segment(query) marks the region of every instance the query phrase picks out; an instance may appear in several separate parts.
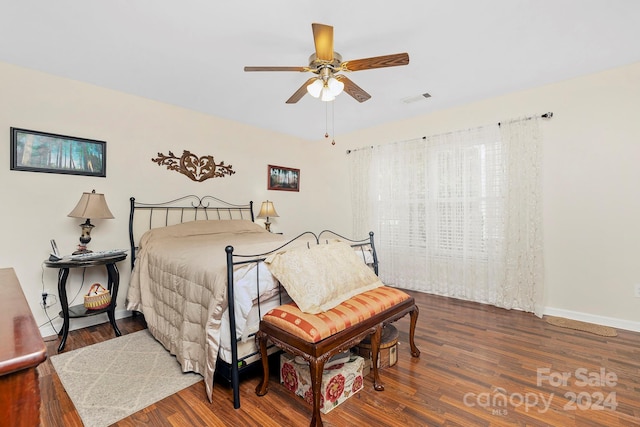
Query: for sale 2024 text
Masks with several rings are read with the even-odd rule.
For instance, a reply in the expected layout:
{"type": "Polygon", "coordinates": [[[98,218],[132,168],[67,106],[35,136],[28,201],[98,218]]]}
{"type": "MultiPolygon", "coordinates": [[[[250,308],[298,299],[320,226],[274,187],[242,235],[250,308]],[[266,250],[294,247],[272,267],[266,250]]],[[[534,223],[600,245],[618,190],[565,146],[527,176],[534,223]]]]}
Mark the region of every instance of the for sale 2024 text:
{"type": "MultiPolygon", "coordinates": [[[[605,387],[612,388],[617,385],[618,377],[614,372],[607,372],[605,368],[601,367],[598,371],[591,371],[586,368],[579,368],[572,372],[567,372],[553,371],[549,368],[537,368],[537,386],[542,386],[547,384],[553,387],[565,387],[570,386],[581,387],[600,388],[605,387]]],[[[568,401],[564,406],[563,410],[601,410],[606,409],[615,410],[617,406],[616,392],[612,391],[608,393],[598,390],[590,392],[585,390],[579,392],[569,391],[563,394],[568,401]]]]}

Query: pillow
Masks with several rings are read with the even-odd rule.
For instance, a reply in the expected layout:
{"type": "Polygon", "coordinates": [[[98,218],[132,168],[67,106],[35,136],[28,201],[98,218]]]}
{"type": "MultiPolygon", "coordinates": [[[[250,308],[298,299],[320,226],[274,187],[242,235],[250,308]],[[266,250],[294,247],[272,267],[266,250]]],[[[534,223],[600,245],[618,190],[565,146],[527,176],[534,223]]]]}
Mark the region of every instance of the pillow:
{"type": "Polygon", "coordinates": [[[140,246],[142,247],[152,241],[160,239],[212,234],[231,233],[266,232],[263,227],[248,220],[196,220],[167,226],[154,228],[149,230],[144,233],[140,240],[140,246]]]}
{"type": "Polygon", "coordinates": [[[309,249],[303,248],[294,249],[274,254],[265,260],[269,270],[280,282],[301,311],[312,314],[320,313],[329,310],[355,295],[384,285],[379,279],[354,251],[351,246],[343,242],[333,242],[326,244],[314,246],[309,249]]]}
{"type": "Polygon", "coordinates": [[[259,298],[263,301],[279,291],[277,283],[262,262],[256,265],[252,263],[244,266],[234,271],[234,286],[235,316],[237,335],[239,337],[243,336],[243,332],[252,306],[258,302],[259,298]]]}

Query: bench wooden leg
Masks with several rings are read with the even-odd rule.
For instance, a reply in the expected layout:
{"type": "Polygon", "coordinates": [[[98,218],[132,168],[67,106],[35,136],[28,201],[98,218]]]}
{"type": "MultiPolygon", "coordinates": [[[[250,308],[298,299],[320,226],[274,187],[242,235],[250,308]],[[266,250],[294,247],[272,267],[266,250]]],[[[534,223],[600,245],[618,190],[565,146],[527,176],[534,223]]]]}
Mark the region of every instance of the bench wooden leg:
{"type": "Polygon", "coordinates": [[[263,369],[263,376],[262,380],[256,387],[256,394],[259,396],[263,396],[267,393],[268,389],[269,375],[269,366],[267,350],[267,335],[259,331],[256,335],[256,339],[258,343],[260,349],[262,365],[263,369]]]}
{"type": "Polygon", "coordinates": [[[382,323],[376,327],[375,332],[371,336],[371,346],[372,368],[374,379],[374,389],[377,391],[384,391],[384,386],[379,376],[378,362],[379,356],[379,350],[382,332],[382,323]]]}
{"type": "Polygon", "coordinates": [[[419,311],[417,305],[414,305],[413,309],[410,313],[410,333],[409,339],[411,351],[411,355],[416,358],[420,356],[420,352],[416,345],[414,340],[415,332],[419,311]]]}
{"type": "Polygon", "coordinates": [[[313,396],[313,412],[310,427],[319,427],[323,426],[320,409],[321,401],[321,393],[322,376],[325,362],[324,359],[314,359],[309,362],[311,381],[311,385],[313,396]]]}

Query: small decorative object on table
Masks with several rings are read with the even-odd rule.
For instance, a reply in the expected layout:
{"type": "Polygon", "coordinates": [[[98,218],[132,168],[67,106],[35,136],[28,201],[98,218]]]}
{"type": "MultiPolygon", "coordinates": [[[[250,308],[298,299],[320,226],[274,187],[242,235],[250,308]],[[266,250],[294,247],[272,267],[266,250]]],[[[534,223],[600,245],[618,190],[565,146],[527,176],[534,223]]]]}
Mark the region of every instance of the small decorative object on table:
{"type": "Polygon", "coordinates": [[[84,297],[84,305],[87,310],[100,310],[106,308],[111,302],[111,296],[110,292],[99,283],[94,283],[91,287],[89,291],[84,297]]]}

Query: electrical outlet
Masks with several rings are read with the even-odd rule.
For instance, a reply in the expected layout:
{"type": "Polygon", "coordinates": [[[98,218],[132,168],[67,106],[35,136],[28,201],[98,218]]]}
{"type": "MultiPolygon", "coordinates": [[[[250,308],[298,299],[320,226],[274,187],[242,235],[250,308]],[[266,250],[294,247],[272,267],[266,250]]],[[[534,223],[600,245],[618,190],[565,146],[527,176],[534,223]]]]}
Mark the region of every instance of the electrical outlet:
{"type": "Polygon", "coordinates": [[[635,284],[634,292],[634,296],[638,298],[640,298],[640,284],[635,284]]]}
{"type": "Polygon", "coordinates": [[[48,290],[44,290],[41,292],[40,303],[40,307],[44,309],[52,306],[56,303],[57,299],[56,300],[55,295],[51,294],[48,290]]]}

